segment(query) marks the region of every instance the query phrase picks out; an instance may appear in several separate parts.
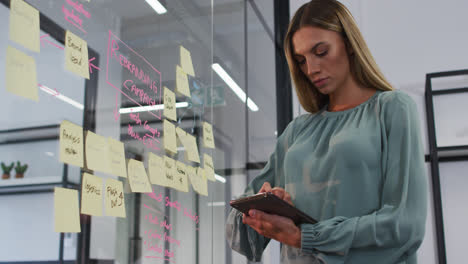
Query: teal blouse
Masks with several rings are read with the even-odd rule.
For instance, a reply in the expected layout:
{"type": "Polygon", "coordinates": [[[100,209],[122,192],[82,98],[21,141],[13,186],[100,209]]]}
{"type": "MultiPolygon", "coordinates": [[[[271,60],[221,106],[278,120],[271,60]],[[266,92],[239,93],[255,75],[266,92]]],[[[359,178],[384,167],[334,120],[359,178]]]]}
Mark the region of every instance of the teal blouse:
{"type": "MultiPolygon", "coordinates": [[[[280,255],[282,263],[299,264],[322,263],[332,264],[339,263],[416,263],[416,251],[423,240],[427,207],[427,182],[417,109],[413,100],[401,91],[377,91],[370,99],[354,108],[337,112],[328,112],[326,106],[316,114],[305,114],[294,119],[278,139],[276,147],[263,171],[247,186],[244,196],[257,193],[265,181],[282,188],[291,194],[294,205],[320,222],[316,224],[300,224],[302,238],[300,250],[283,244],[280,255]]],[[[227,220],[226,235],[231,247],[253,261],[259,261],[269,239],[260,235],[250,227],[242,223],[242,214],[233,208],[227,220]]]]}

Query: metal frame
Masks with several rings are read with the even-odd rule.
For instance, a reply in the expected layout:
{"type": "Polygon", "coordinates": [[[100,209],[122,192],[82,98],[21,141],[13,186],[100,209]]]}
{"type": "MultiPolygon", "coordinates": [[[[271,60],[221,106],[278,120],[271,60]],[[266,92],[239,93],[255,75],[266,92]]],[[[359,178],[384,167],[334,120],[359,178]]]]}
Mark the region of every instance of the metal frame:
{"type": "Polygon", "coordinates": [[[446,264],[447,262],[444,228],[443,213],[441,194],[439,163],[444,162],[467,161],[468,157],[467,155],[445,155],[442,157],[438,156],[446,151],[461,150],[468,150],[468,146],[459,146],[437,147],[436,127],[435,126],[433,96],[462,93],[468,93],[468,88],[461,88],[438,90],[432,90],[432,78],[451,77],[461,75],[468,75],[468,69],[462,70],[431,73],[426,75],[425,94],[426,110],[429,145],[430,152],[429,155],[429,161],[431,166],[431,170],[433,193],[434,215],[435,219],[438,259],[438,264],[446,264]]]}
{"type": "Polygon", "coordinates": [[[293,118],[292,86],[291,84],[289,68],[287,62],[284,51],[283,42],[285,38],[290,20],[289,7],[289,1],[279,0],[274,0],[275,45],[276,49],[275,56],[276,78],[276,93],[277,115],[277,135],[281,135],[284,130],[293,118]]]}

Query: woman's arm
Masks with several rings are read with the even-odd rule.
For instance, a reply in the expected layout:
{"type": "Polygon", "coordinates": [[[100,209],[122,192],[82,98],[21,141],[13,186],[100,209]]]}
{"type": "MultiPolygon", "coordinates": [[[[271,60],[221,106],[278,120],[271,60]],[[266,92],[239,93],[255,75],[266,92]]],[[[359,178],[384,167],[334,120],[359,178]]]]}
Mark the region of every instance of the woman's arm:
{"type": "MultiPolygon", "coordinates": [[[[270,239],[260,234],[248,225],[243,222],[243,214],[235,209],[231,209],[231,210],[226,223],[226,235],[228,243],[232,249],[247,257],[250,261],[260,261],[263,251],[268,244],[270,239]]],[[[252,195],[261,191],[267,191],[275,189],[270,186],[284,186],[283,163],[284,155],[288,148],[293,141],[294,121],[288,125],[288,126],[283,133],[278,139],[274,152],[271,154],[266,166],[262,171],[248,186],[242,196],[252,195]]]]}

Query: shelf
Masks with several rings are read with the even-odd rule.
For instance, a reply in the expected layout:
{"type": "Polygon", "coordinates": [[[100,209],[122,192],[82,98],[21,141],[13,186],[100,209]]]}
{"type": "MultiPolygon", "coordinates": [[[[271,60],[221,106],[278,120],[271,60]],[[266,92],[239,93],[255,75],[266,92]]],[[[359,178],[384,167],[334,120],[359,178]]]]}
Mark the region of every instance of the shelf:
{"type": "Polygon", "coordinates": [[[29,186],[49,184],[60,183],[62,182],[62,177],[60,176],[35,177],[29,178],[24,178],[18,179],[14,178],[14,175],[12,175],[13,178],[7,179],[1,179],[0,182],[0,188],[7,187],[29,186]]]}
{"type": "Polygon", "coordinates": [[[464,145],[466,146],[456,146],[442,147],[438,147],[437,150],[437,154],[439,158],[453,157],[458,156],[468,156],[468,146],[464,145]]]}
{"type": "Polygon", "coordinates": [[[55,124],[51,125],[31,127],[18,128],[5,130],[0,130],[0,145],[7,144],[23,143],[50,140],[58,140],[59,136],[60,124],[55,124]]]}
{"type": "Polygon", "coordinates": [[[62,176],[46,176],[44,177],[37,177],[17,179],[16,178],[4,179],[0,179],[0,195],[28,194],[38,193],[53,192],[55,186],[64,186],[68,188],[72,188],[76,189],[79,188],[79,185],[75,183],[62,181],[62,176]]]}

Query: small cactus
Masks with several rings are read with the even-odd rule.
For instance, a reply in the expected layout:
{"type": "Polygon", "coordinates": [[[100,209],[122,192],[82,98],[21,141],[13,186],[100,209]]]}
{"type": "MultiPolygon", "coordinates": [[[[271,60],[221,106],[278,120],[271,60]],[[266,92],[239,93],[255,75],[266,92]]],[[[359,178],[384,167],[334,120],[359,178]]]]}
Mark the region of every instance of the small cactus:
{"type": "Polygon", "coordinates": [[[14,166],[14,162],[13,162],[8,166],[3,162],[1,162],[1,166],[3,171],[3,173],[7,174],[11,174],[10,173],[14,166]]]}
{"type": "Polygon", "coordinates": [[[28,166],[27,164],[21,165],[20,161],[17,161],[17,164],[15,168],[16,174],[15,178],[23,178],[24,176],[25,171],[27,170],[28,166]]]}
{"type": "Polygon", "coordinates": [[[3,171],[2,179],[9,179],[10,177],[10,173],[14,166],[14,162],[12,162],[8,167],[5,163],[1,162],[1,166],[3,171]]]}

